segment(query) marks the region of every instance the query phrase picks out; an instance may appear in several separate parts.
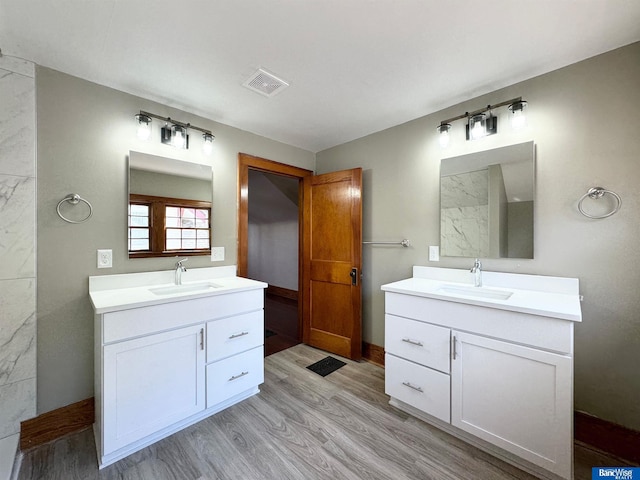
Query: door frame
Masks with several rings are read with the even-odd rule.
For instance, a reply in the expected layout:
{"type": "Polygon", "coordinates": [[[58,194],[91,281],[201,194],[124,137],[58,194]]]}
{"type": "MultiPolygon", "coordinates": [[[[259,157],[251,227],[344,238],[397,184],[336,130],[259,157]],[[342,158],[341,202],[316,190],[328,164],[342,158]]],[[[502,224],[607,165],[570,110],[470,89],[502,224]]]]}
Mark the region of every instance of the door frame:
{"type": "Polygon", "coordinates": [[[248,218],[249,196],[249,170],[253,170],[297,179],[299,184],[298,197],[298,235],[299,239],[298,248],[298,340],[302,340],[302,303],[301,292],[303,268],[302,248],[303,244],[303,190],[302,185],[304,177],[314,175],[313,171],[289,165],[244,153],[238,153],[238,229],[237,252],[237,275],[241,277],[248,277],[248,218]]]}

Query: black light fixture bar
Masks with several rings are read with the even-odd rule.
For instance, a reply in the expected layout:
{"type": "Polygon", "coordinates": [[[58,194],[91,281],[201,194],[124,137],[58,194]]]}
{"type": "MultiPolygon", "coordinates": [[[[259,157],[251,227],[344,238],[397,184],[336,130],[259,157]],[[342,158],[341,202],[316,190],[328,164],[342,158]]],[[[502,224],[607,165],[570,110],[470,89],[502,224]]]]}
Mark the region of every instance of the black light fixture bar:
{"type": "Polygon", "coordinates": [[[491,105],[487,105],[487,107],[471,112],[465,112],[465,113],[448,119],[440,122],[441,125],[450,123],[454,121],[466,118],[498,108],[507,105],[522,101],[522,97],[518,97],[516,98],[491,105]]]}
{"type": "Polygon", "coordinates": [[[149,117],[164,121],[170,124],[178,125],[188,129],[196,130],[201,132],[204,134],[212,135],[211,130],[206,129],[193,125],[189,123],[185,123],[171,118],[172,117],[165,117],[148,112],[140,110],[140,115],[145,115],[149,117]]]}

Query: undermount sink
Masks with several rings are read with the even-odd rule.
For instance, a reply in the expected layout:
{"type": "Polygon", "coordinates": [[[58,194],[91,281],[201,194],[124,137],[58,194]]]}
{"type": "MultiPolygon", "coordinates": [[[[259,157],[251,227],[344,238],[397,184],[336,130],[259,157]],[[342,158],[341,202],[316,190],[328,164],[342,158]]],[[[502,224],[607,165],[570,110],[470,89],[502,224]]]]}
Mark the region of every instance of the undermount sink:
{"type": "Polygon", "coordinates": [[[438,291],[449,294],[470,296],[498,300],[507,300],[512,296],[513,292],[504,290],[498,290],[485,287],[479,287],[456,285],[444,285],[438,288],[438,291]]]}
{"type": "Polygon", "coordinates": [[[178,285],[174,285],[161,287],[149,288],[149,291],[156,295],[167,295],[183,293],[194,293],[203,292],[221,287],[222,286],[211,282],[204,282],[202,283],[198,283],[178,285]]]}

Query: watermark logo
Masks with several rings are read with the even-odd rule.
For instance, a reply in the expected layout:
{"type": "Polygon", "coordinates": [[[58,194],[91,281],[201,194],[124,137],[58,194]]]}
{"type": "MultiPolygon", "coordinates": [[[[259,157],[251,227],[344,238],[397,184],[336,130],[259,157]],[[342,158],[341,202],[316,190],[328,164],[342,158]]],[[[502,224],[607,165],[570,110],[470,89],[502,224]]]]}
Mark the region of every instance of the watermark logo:
{"type": "Polygon", "coordinates": [[[640,480],[640,467],[592,467],[592,480],[600,479],[613,480],[640,480]]]}

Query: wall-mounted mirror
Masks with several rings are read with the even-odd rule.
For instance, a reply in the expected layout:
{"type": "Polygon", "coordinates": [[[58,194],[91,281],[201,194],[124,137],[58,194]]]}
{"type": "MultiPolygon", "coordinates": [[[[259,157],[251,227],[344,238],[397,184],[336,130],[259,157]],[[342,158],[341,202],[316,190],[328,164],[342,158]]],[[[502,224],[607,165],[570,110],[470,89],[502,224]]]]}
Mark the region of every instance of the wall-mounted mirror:
{"type": "Polygon", "coordinates": [[[440,185],[441,199],[441,239],[440,252],[442,256],[454,256],[488,258],[533,258],[534,178],[534,146],[533,141],[495,149],[443,159],[441,163],[440,185]]]}
{"type": "Polygon", "coordinates": [[[211,251],[211,220],[213,189],[211,166],[131,151],[129,156],[128,246],[129,258],[172,256],[208,255],[211,251]]]}

